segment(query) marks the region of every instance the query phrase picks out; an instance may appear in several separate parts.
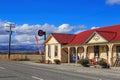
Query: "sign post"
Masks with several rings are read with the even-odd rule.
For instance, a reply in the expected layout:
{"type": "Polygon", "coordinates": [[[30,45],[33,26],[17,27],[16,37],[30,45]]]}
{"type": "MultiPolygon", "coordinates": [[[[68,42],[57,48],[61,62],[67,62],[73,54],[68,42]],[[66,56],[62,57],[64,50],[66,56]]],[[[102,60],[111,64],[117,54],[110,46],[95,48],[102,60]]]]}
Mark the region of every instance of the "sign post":
{"type": "MultiPolygon", "coordinates": [[[[39,30],[38,33],[39,36],[43,36],[44,34],[44,42],[46,39],[46,32],[42,30],[39,30]]],[[[43,59],[42,60],[43,62],[45,58],[42,57],[46,57],[44,56],[40,57],[43,59]]],[[[45,55],[45,44],[44,46],[44,55],[45,55]]]]}
{"type": "MultiPolygon", "coordinates": [[[[42,30],[39,30],[38,33],[39,36],[43,36],[44,34],[44,42],[46,39],[46,32],[42,30]]],[[[45,44],[44,46],[44,53],[45,51],[45,44]]]]}

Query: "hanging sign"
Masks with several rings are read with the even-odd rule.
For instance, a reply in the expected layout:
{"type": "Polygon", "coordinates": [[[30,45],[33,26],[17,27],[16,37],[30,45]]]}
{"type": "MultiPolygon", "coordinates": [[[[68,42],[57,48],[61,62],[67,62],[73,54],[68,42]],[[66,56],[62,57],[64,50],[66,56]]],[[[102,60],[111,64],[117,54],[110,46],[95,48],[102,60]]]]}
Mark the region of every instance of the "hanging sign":
{"type": "Polygon", "coordinates": [[[39,30],[38,33],[39,36],[43,36],[45,33],[43,30],[39,30]]]}

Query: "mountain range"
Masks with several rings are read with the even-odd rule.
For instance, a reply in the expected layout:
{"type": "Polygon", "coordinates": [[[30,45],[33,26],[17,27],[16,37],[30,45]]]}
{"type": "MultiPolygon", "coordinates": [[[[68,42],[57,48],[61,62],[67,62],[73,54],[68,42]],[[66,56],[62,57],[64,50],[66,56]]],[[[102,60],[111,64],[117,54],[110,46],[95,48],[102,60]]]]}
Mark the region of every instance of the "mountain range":
{"type": "MultiPolygon", "coordinates": [[[[11,52],[15,52],[19,51],[17,52],[23,51],[30,52],[34,52],[39,50],[37,46],[35,45],[11,45],[11,52]]],[[[0,52],[4,52],[8,51],[8,45],[0,45],[0,52]]],[[[44,50],[44,46],[40,46],[40,50],[44,51],[42,50],[44,50]]]]}

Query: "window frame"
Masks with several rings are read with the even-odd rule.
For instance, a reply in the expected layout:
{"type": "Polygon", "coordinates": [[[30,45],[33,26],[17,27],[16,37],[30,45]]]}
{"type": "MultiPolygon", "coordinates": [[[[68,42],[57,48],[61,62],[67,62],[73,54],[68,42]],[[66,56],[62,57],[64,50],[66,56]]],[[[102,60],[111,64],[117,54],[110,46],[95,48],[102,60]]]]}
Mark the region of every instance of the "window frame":
{"type": "Polygon", "coordinates": [[[54,48],[54,57],[56,57],[57,59],[58,55],[58,45],[55,45],[54,48]],[[57,51],[56,52],[56,50],[57,50],[57,51]]]}
{"type": "Polygon", "coordinates": [[[48,57],[51,58],[51,47],[52,46],[48,45],[48,57]]]}

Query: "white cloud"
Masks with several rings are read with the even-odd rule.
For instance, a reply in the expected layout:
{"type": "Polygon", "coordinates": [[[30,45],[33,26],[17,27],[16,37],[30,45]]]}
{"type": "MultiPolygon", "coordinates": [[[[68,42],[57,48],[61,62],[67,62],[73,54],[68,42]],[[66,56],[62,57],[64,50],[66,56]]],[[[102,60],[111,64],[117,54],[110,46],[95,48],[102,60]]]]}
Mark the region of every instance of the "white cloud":
{"type": "MultiPolygon", "coordinates": [[[[36,44],[35,35],[37,35],[39,39],[39,41],[42,45],[43,42],[43,38],[45,37],[42,37],[38,36],[38,30],[41,30],[39,29],[46,31],[47,35],[51,33],[66,33],[73,32],[74,29],[76,32],[76,27],[77,29],[81,27],[79,26],[71,26],[68,24],[62,24],[59,26],[52,25],[45,23],[47,24],[42,25],[38,24],[34,25],[25,24],[21,25],[16,25],[16,27],[14,29],[15,32],[13,33],[12,38],[12,46],[13,44],[17,45],[15,44],[19,45],[23,45],[36,44]]],[[[1,21],[0,22],[0,44],[6,44],[7,46],[9,38],[9,33],[5,31],[8,29],[5,27],[4,26],[5,23],[1,21]]]]}
{"type": "Polygon", "coordinates": [[[96,27],[94,26],[90,28],[93,29],[99,28],[100,27],[96,27]]]}
{"type": "Polygon", "coordinates": [[[47,24],[42,25],[38,25],[39,28],[37,29],[41,29],[47,32],[48,33],[56,32],[57,28],[55,25],[51,25],[46,23],[47,24]]]}
{"type": "Polygon", "coordinates": [[[23,34],[24,35],[19,35],[15,36],[15,39],[19,42],[29,41],[33,39],[33,37],[29,35],[23,34]]]}
{"type": "Polygon", "coordinates": [[[69,32],[73,30],[73,27],[68,24],[63,24],[59,26],[56,32],[59,33],[65,33],[69,32]]]}
{"type": "Polygon", "coordinates": [[[120,0],[107,0],[106,3],[109,4],[120,4],[120,0]]]}
{"type": "Polygon", "coordinates": [[[0,34],[5,35],[7,34],[6,27],[4,27],[4,25],[5,23],[1,21],[0,22],[0,34]]]}
{"type": "Polygon", "coordinates": [[[8,43],[8,37],[10,36],[6,35],[0,35],[0,43],[4,42],[2,43],[8,43]]]}
{"type": "MultiPolygon", "coordinates": [[[[22,44],[20,45],[27,44],[36,44],[35,35],[21,34],[23,35],[18,35],[14,37],[14,41],[15,39],[17,43],[15,44],[22,44]]],[[[43,37],[39,37],[38,35],[39,42],[40,41],[42,40],[43,42],[42,38],[43,40],[43,37]]]]}
{"type": "Polygon", "coordinates": [[[73,27],[68,24],[63,24],[57,27],[53,25],[50,25],[46,23],[47,24],[42,25],[36,24],[38,25],[30,25],[26,24],[20,25],[15,28],[16,34],[26,34],[33,35],[37,34],[38,30],[41,30],[39,29],[46,31],[48,33],[53,33],[51,32],[60,33],[67,33],[71,31],[72,31],[73,27]]]}
{"type": "Polygon", "coordinates": [[[15,30],[16,34],[20,35],[23,34],[29,34],[30,35],[35,34],[36,30],[37,30],[37,26],[36,25],[32,25],[24,24],[22,25],[16,26],[15,30]]]}

